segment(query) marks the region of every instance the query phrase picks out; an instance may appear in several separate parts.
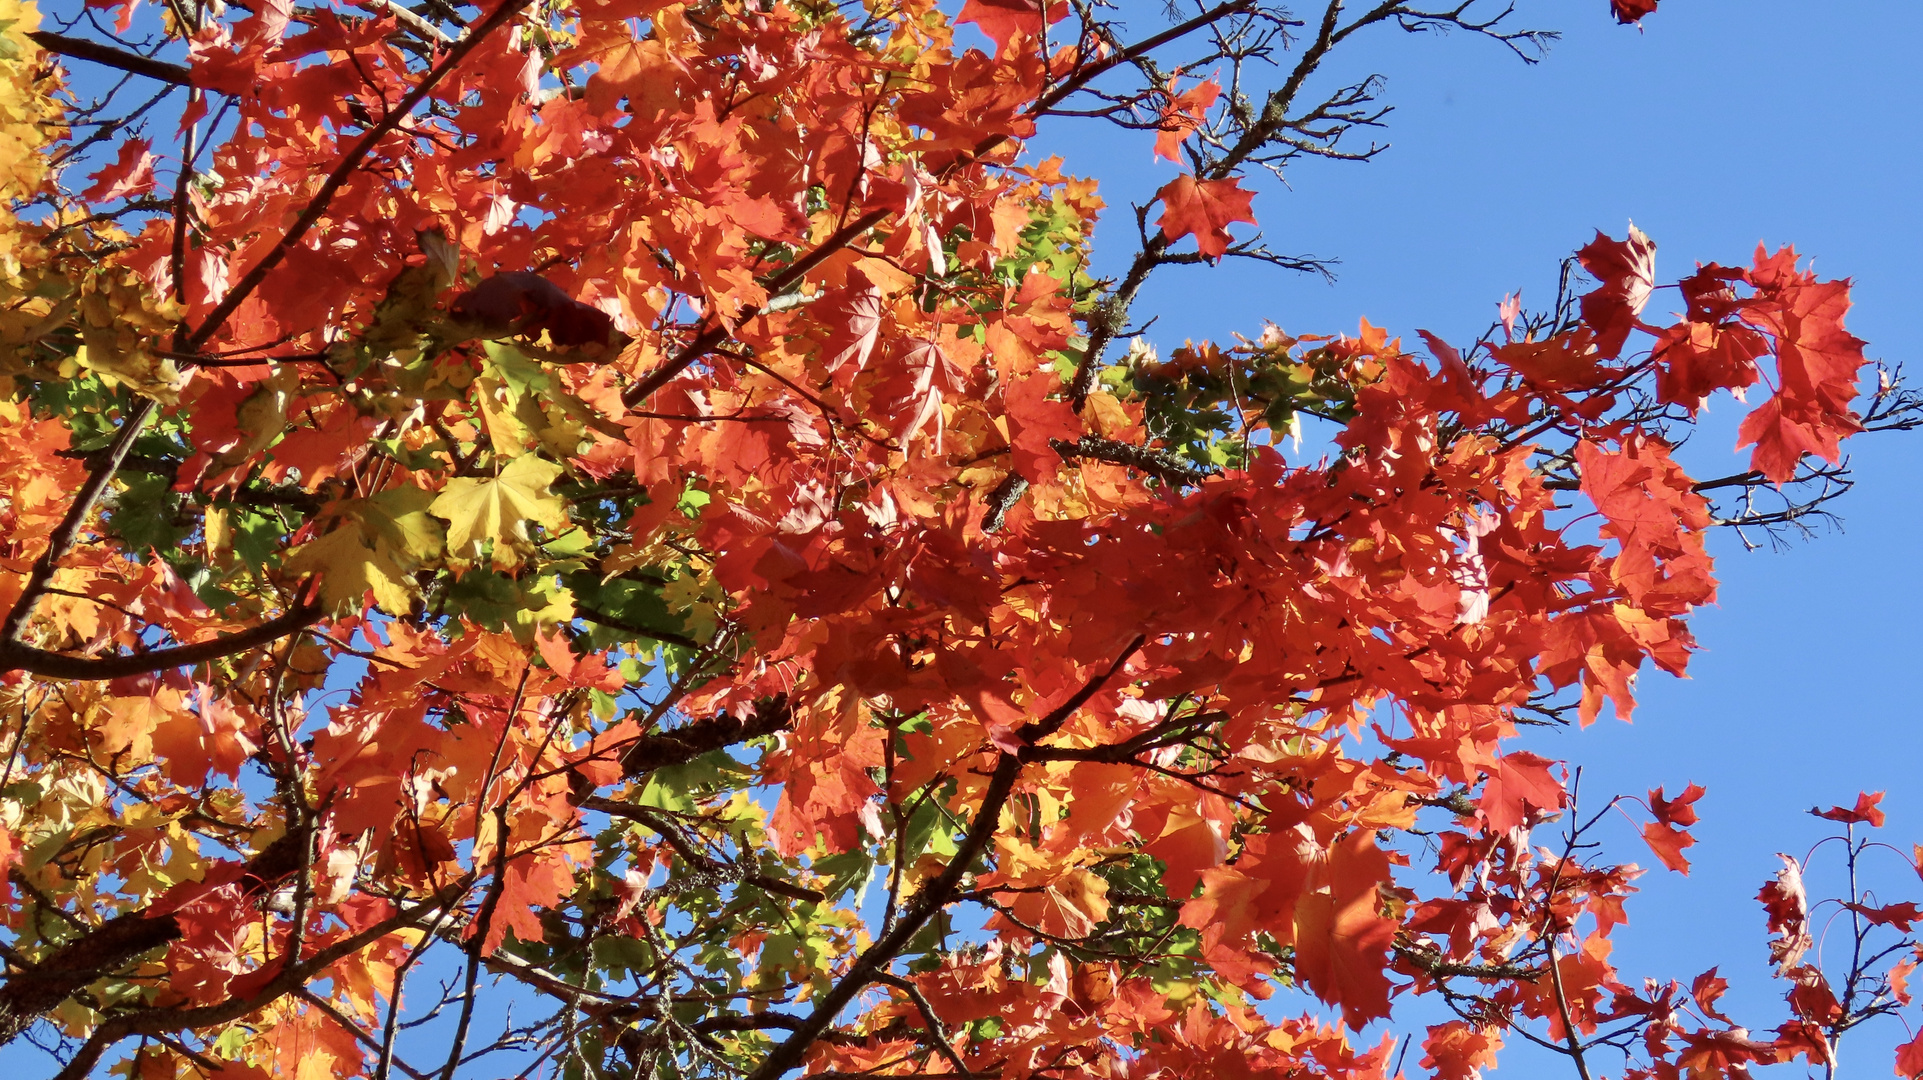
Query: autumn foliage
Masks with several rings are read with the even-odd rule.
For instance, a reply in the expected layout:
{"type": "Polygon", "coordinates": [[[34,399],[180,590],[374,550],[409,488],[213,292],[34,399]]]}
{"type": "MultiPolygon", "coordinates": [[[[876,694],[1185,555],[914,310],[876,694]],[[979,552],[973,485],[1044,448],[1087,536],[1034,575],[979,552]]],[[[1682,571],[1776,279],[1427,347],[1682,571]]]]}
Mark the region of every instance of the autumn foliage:
{"type": "MultiPolygon", "coordinates": [[[[1520,725],[1630,717],[1638,671],[1686,669],[1689,612],[1715,598],[1710,528],[1771,529],[1838,473],[1840,443],[1910,400],[1884,375],[1863,400],[1864,346],[1845,329],[1849,283],[1818,279],[1788,247],[1664,278],[1647,236],[1599,232],[1545,312],[1510,302],[1478,341],[1266,330],[1162,351],[1131,334],[1131,303],[1158,267],[1235,258],[1298,265],[1262,245],[1252,170],[1338,152],[1374,90],[1306,91],[1324,53],[1377,24],[1454,27],[1522,49],[1535,39],[1473,14],[1331,7],[1301,27],[1248,1],[1197,7],[1137,38],[1067,0],[870,3],[600,0],[553,4],[104,4],[91,25],[0,0],[0,524],[0,868],[0,1038],[53,1044],[69,1077],[122,1061],[135,1077],[838,1075],[1471,1078],[1524,1034],[1566,1054],[1585,1078],[1597,1047],[1627,1047],[1641,1077],[1739,1077],[1752,1062],[1830,1062],[1843,1031],[1908,1003],[1915,904],[1837,897],[1876,960],[1841,973],[1814,960],[1803,862],[1789,858],[1760,896],[1791,1019],[1769,1031],[1724,1017],[1714,970],[1687,984],[1617,972],[1609,952],[1639,869],[1594,850],[1594,831],[1627,815],[1657,863],[1686,872],[1700,788],[1580,801],[1569,769],[1512,744],[1520,725]],[[1117,280],[1088,273],[1097,188],[1030,143],[1042,118],[1071,112],[1119,123],[1179,170],[1135,216],[1141,246],[1117,280]],[[1700,407],[1740,394],[1751,470],[1702,482],[1671,454],[1700,407]],[[1424,995],[1458,1018],[1372,1043],[1354,1033],[1424,995]],[[104,69],[156,100],[82,109],[104,69]]],[[[1854,865],[1883,816],[1869,797],[1826,812],[1854,865]]],[[[1902,1050],[1899,1072],[1923,1074],[1923,1041],[1902,1050]]],[[[1624,23],[1657,5],[1613,0],[1624,23]]]]}

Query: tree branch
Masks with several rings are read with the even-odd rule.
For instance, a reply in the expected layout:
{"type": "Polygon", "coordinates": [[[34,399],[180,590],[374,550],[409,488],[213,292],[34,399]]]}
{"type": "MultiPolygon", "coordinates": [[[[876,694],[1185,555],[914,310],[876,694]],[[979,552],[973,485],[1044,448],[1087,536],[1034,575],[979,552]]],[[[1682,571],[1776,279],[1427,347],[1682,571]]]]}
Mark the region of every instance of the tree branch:
{"type": "Polygon", "coordinates": [[[31,31],[26,36],[47,51],[113,68],[178,86],[192,86],[190,69],[182,65],[155,59],[101,43],[50,31],[31,31]]]}
{"type": "MultiPolygon", "coordinates": [[[[746,1080],[775,1080],[799,1065],[808,1048],[867,985],[875,981],[894,958],[933,916],[953,900],[964,877],[968,875],[1000,827],[1000,813],[1010,798],[1023,767],[1020,756],[1003,752],[976,808],[975,815],[953,859],[915,894],[902,917],[857,959],[788,1038],[776,1046],[746,1080]]],[[[1048,715],[1019,729],[1018,737],[1029,743],[1057,731],[1070,716],[1118,672],[1146,638],[1138,634],[1109,669],[1086,683],[1075,695],[1048,715]]]]}
{"type": "Polygon", "coordinates": [[[296,605],[273,620],[207,641],[146,652],[99,657],[72,656],[38,649],[10,640],[0,640],[0,671],[24,671],[45,677],[85,680],[101,680],[160,671],[211,661],[269,644],[319,621],[325,612],[319,607],[296,605]]]}
{"type": "MultiPolygon", "coordinates": [[[[42,1016],[98,978],[146,952],[178,939],[182,933],[176,911],[155,912],[158,904],[117,915],[75,939],[53,949],[31,968],[9,973],[0,989],[0,1046],[12,1041],[42,1016]]],[[[244,898],[258,897],[302,865],[309,836],[293,830],[269,845],[245,863],[238,878],[244,898]]]]}

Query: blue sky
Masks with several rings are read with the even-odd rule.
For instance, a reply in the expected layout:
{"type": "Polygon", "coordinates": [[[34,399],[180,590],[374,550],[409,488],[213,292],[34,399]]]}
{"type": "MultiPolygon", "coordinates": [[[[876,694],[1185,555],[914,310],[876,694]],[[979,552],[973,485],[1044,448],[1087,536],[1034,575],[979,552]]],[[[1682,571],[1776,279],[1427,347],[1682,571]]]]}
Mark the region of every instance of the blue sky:
{"type": "MultiPolygon", "coordinates": [[[[1923,216],[1914,193],[1922,134],[1923,72],[1913,60],[1923,7],[1900,2],[1792,3],[1769,0],[1670,0],[1638,30],[1614,25],[1604,0],[1522,3],[1518,15],[1566,35],[1532,68],[1486,40],[1383,31],[1353,48],[1337,75],[1385,74],[1390,150],[1368,165],[1314,162],[1263,188],[1254,210],[1275,249],[1340,257],[1336,284],[1253,265],[1164,269],[1135,310],[1163,351],[1186,338],[1254,334],[1268,318],[1297,333],[1353,331],[1360,316],[1407,339],[1420,327],[1463,343],[1488,325],[1504,292],[1544,305],[1553,294],[1558,261],[1601,229],[1620,237],[1631,219],[1659,244],[1658,277],[1675,280],[1699,261],[1746,262],[1758,242],[1795,244],[1824,276],[1855,279],[1850,327],[1880,359],[1913,362],[1904,326],[1923,291],[1923,216]]],[[[1914,683],[1923,576],[1916,562],[1923,432],[1866,437],[1849,447],[1859,483],[1839,507],[1844,527],[1780,550],[1744,551],[1733,534],[1714,537],[1722,601],[1693,620],[1702,648],[1687,682],[1646,673],[1634,725],[1610,722],[1534,740],[1536,750],[1584,766],[1586,796],[1707,786],[1690,877],[1651,871],[1615,951],[1625,975],[1688,979],[1715,964],[1733,985],[1726,1003],[1738,1020],[1769,1029],[1786,1017],[1768,976],[1758,887],[1778,868],[1777,850],[1801,855],[1825,832],[1807,809],[1852,801],[1857,790],[1887,790],[1885,838],[1905,850],[1923,835],[1923,787],[1912,781],[1923,754],[1914,683]]],[[[1036,148],[1067,155],[1069,171],[1100,176],[1111,209],[1097,246],[1110,261],[1129,254],[1125,201],[1145,198],[1177,170],[1150,157],[1151,135],[1097,136],[1080,125],[1045,131],[1036,148]]],[[[1684,458],[1699,477],[1735,471],[1733,402],[1715,412],[1684,458]]],[[[1852,1034],[1842,1047],[1843,1067],[1866,1076],[1890,1076],[1889,1048],[1908,1035],[1888,1018],[1852,1034]]],[[[1564,1062],[1511,1045],[1502,1073],[1574,1076],[1564,1062]]],[[[1888,856],[1879,875],[1893,901],[1923,892],[1908,865],[1888,856]]],[[[1618,860],[1654,864],[1626,825],[1608,837],[1618,860]]],[[[1158,5],[1141,4],[1138,34],[1159,26],[1158,5]]]]}

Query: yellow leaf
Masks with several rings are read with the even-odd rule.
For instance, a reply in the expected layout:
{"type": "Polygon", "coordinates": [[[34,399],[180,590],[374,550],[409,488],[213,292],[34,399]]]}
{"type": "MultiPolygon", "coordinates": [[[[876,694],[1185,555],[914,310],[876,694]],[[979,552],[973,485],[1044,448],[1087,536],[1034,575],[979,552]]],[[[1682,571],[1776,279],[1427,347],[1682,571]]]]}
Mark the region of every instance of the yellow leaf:
{"type": "Polygon", "coordinates": [[[516,457],[534,441],[529,423],[521,416],[525,400],[515,393],[500,379],[483,375],[474,381],[476,399],[490,444],[497,454],[516,457]]]}
{"type": "Polygon", "coordinates": [[[322,603],[332,612],[359,612],[366,593],[371,590],[378,606],[393,614],[405,614],[411,605],[412,583],[406,572],[388,553],[378,550],[364,541],[360,526],[349,523],[303,545],[286,559],[284,566],[289,573],[320,575],[322,603]]]}
{"type": "Polygon", "coordinates": [[[913,275],[901,269],[888,260],[871,257],[864,257],[857,262],[856,268],[886,294],[901,293],[913,287],[916,279],[913,275]]]}
{"type": "Polygon", "coordinates": [[[535,522],[556,533],[568,526],[565,502],[549,491],[549,485],[562,474],[561,467],[531,454],[515,458],[493,479],[458,478],[451,480],[429,508],[432,514],[448,522],[447,558],[456,569],[471,566],[489,544],[493,566],[502,570],[518,567],[532,547],[526,528],[527,521],[535,522]]]}
{"type": "Polygon", "coordinates": [[[416,565],[437,559],[444,553],[445,541],[442,527],[429,513],[434,497],[431,493],[410,485],[383,490],[363,503],[362,518],[368,536],[380,546],[391,548],[397,561],[416,565]]]}
{"type": "Polygon", "coordinates": [[[383,491],[366,500],[350,500],[339,505],[340,525],[295,551],[283,565],[295,574],[317,573],[321,576],[322,600],[331,612],[359,611],[369,589],[381,609],[395,615],[406,614],[418,589],[412,573],[443,554],[442,528],[428,513],[434,496],[409,484],[383,491]]]}
{"type": "Polygon", "coordinates": [[[662,595],[663,601],[670,611],[681,614],[692,636],[699,640],[706,640],[712,637],[719,624],[719,590],[712,586],[712,580],[692,573],[685,573],[665,585],[662,595]]]}

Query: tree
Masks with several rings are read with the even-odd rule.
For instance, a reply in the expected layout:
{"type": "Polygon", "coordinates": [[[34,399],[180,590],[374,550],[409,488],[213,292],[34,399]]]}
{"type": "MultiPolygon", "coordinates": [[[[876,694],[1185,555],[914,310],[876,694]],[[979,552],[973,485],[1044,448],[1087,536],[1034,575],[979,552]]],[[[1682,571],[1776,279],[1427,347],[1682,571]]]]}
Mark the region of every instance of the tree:
{"type": "MultiPolygon", "coordinates": [[[[1432,995],[1458,1018],[1427,1028],[1418,1067],[1467,1078],[1492,1062],[1505,1037],[1563,1052],[1586,1080],[1600,1048],[1628,1048],[1645,1076],[1739,1076],[1750,1062],[1832,1065],[1845,1032],[1908,1003],[1916,905],[1848,893],[1852,961],[1824,968],[1810,957],[1813,916],[1790,859],[1762,896],[1790,1019],[1753,1037],[1718,1008],[1721,979],[1632,986],[1609,965],[1609,941],[1638,871],[1592,843],[1605,811],[1636,813],[1658,861],[1685,870],[1698,790],[1579,805],[1572,774],[1509,744],[1519,725],[1627,716],[1644,664],[1681,672],[1689,612],[1715,595],[1704,537],[1714,527],[1779,528],[1820,509],[1844,481],[1839,442],[1862,430],[1908,428],[1918,402],[1885,370],[1858,401],[1864,348],[1845,328],[1847,282],[1818,280],[1789,248],[1675,281],[1686,312],[1653,322],[1653,243],[1598,234],[1547,311],[1505,304],[1500,322],[1466,345],[1427,336],[1419,354],[1365,322],[1358,333],[1189,343],[1166,357],[1132,336],[1131,304],[1161,267],[1236,258],[1316,270],[1255,234],[1248,170],[1369,155],[1376,81],[1324,87],[1322,62],[1376,31],[1459,29],[1532,59],[1547,35],[1513,29],[1509,12],[1336,2],[1300,22],[1243,0],[1179,12],[1163,30],[1135,35],[1094,4],[969,0],[956,21],[926,3],[169,4],[150,31],[132,0],[41,30],[29,5],[0,17],[11,203],[5,225],[0,1037],[51,1044],[73,1077],[123,1059],[131,1075],[1231,1075],[1366,1078],[1402,1069],[1395,1040],[1352,1044],[1361,1022],[1390,1015],[1392,994],[1432,995]],[[1122,124],[1185,172],[1134,213],[1139,247],[1116,280],[1088,274],[1089,225],[1102,207],[1093,187],[1025,144],[1050,116],[1122,124]],[[1707,399],[1747,390],[1752,469],[1699,480],[1670,455],[1707,399]],[[1329,433],[1324,457],[1288,448],[1306,427],[1329,433]],[[956,45],[954,21],[978,27],[995,55],[956,45]]],[[[1874,795],[1821,814],[1838,825],[1851,871],[1882,822],[1874,795]]]]}

